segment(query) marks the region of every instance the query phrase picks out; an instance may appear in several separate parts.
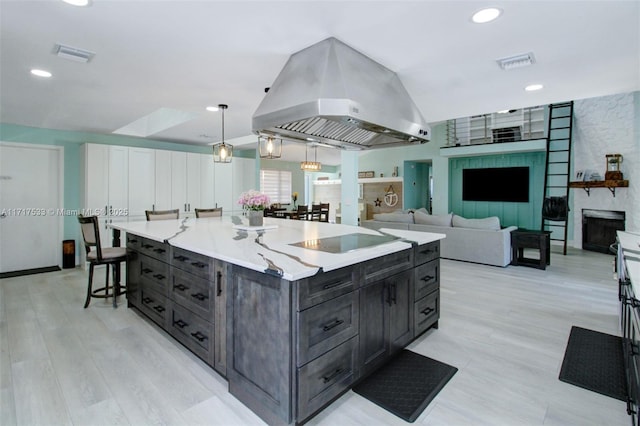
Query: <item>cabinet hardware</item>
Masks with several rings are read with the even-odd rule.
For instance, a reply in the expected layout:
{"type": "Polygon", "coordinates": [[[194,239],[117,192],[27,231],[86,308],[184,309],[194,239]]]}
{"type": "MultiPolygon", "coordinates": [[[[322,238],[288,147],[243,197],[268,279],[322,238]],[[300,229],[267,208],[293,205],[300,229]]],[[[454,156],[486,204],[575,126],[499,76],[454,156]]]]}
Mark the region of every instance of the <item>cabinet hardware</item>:
{"type": "Polygon", "coordinates": [[[191,294],[192,297],[198,300],[203,301],[208,297],[200,293],[195,293],[197,294],[191,294]]]}
{"type": "Polygon", "coordinates": [[[128,237],[127,242],[132,243],[137,243],[138,240],[136,239],[129,239],[128,237]]]}
{"type": "Polygon", "coordinates": [[[161,274],[156,274],[154,275],[153,276],[153,277],[159,280],[165,279],[165,276],[161,274]]]}
{"type": "Polygon", "coordinates": [[[191,335],[199,341],[201,342],[208,338],[207,337],[207,336],[198,331],[194,333],[191,333],[191,335]]]}
{"type": "Polygon", "coordinates": [[[431,281],[435,279],[435,276],[432,276],[428,275],[426,276],[421,278],[420,280],[426,282],[424,283],[431,281]]]}
{"type": "Polygon", "coordinates": [[[636,410],[635,410],[632,408],[634,404],[631,398],[627,398],[626,404],[627,408],[627,413],[628,415],[632,415],[636,414],[636,410]]]}
{"type": "Polygon", "coordinates": [[[327,383],[333,380],[341,374],[344,370],[345,369],[339,368],[337,369],[329,375],[323,377],[323,383],[327,383]]]}
{"type": "Polygon", "coordinates": [[[422,313],[420,314],[427,315],[434,311],[434,308],[428,307],[419,313],[422,313]]]}
{"type": "Polygon", "coordinates": [[[207,265],[201,262],[199,262],[195,261],[197,262],[192,262],[191,265],[202,269],[203,268],[207,266],[207,265]]]}
{"type": "Polygon", "coordinates": [[[153,245],[147,244],[143,244],[145,243],[141,244],[141,247],[145,249],[148,249],[153,247],[153,245]]]}
{"type": "Polygon", "coordinates": [[[631,342],[630,344],[629,342],[629,354],[633,356],[635,356],[640,355],[640,346],[637,344],[631,342]]]}
{"type": "Polygon", "coordinates": [[[322,325],[323,331],[328,331],[344,323],[344,320],[334,320],[334,321],[330,323],[323,326],[322,325]]]}
{"type": "Polygon", "coordinates": [[[394,282],[394,284],[391,284],[391,301],[393,304],[397,304],[397,286],[394,282]]]}
{"type": "Polygon", "coordinates": [[[181,328],[186,328],[184,327],[188,326],[188,323],[184,322],[184,321],[180,319],[176,321],[175,320],[174,325],[175,325],[181,328]]]}
{"type": "Polygon", "coordinates": [[[153,250],[155,252],[160,254],[165,252],[166,250],[161,248],[157,248],[153,250]]]}
{"type": "Polygon", "coordinates": [[[142,299],[142,302],[146,304],[148,304],[154,301],[152,300],[154,299],[148,298],[150,297],[146,297],[142,299]]]}
{"type": "Polygon", "coordinates": [[[216,295],[219,296],[221,295],[222,291],[221,280],[222,282],[222,273],[221,271],[217,271],[216,278],[216,295]]]}
{"type": "Polygon", "coordinates": [[[184,256],[180,255],[176,256],[174,256],[174,259],[179,261],[184,262],[187,260],[188,260],[188,258],[184,256]]]}
{"type": "Polygon", "coordinates": [[[340,280],[330,283],[326,284],[323,287],[324,290],[339,286],[340,285],[344,282],[340,280]]]}
{"type": "Polygon", "coordinates": [[[153,270],[148,268],[146,268],[142,270],[142,273],[147,274],[151,272],[153,272],[153,270]]]}
{"type": "Polygon", "coordinates": [[[428,254],[437,252],[437,249],[432,250],[430,249],[424,249],[426,250],[422,250],[421,249],[420,254],[423,254],[428,255],[428,254]]]}
{"type": "Polygon", "coordinates": [[[161,313],[166,310],[165,309],[163,306],[157,305],[158,306],[154,306],[153,309],[160,313],[161,313]]]}
{"type": "Polygon", "coordinates": [[[180,291],[184,291],[190,288],[182,284],[177,284],[176,286],[175,284],[173,288],[178,290],[180,291]]]}

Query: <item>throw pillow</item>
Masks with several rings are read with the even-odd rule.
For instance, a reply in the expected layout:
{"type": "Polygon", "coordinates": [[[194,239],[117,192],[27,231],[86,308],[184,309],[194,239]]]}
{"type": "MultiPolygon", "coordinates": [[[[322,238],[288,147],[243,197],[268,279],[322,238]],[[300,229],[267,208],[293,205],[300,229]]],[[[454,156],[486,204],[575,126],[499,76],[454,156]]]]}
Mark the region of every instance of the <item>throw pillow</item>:
{"type": "Polygon", "coordinates": [[[498,217],[494,216],[485,218],[477,219],[468,219],[457,215],[453,215],[452,224],[453,222],[453,227],[470,228],[477,229],[496,230],[500,230],[500,221],[498,217]]]}
{"type": "Polygon", "coordinates": [[[440,226],[451,227],[452,213],[440,215],[432,215],[426,214],[420,211],[416,211],[414,214],[414,220],[415,224],[422,224],[427,225],[440,226]]]}
{"type": "Polygon", "coordinates": [[[378,213],[373,215],[373,219],[375,220],[387,222],[410,223],[414,223],[414,219],[413,214],[399,213],[378,213]]]}

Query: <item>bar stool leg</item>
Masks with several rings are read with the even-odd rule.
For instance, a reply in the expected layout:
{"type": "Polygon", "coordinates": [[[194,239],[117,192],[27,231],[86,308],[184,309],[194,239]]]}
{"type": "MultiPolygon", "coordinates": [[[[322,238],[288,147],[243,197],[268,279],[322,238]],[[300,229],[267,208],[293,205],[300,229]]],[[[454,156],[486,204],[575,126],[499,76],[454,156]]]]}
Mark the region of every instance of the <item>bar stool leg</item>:
{"type": "Polygon", "coordinates": [[[84,306],[85,310],[89,305],[92,293],[92,283],[94,268],[94,266],[91,262],[90,266],[88,282],[87,295],[84,306]]]}

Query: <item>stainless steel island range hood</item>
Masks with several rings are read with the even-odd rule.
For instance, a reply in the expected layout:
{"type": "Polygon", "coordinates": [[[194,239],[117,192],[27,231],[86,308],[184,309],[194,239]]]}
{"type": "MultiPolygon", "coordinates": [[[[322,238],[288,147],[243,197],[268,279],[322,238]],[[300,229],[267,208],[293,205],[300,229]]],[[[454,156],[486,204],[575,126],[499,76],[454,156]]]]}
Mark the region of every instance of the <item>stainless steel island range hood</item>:
{"type": "Polygon", "coordinates": [[[382,65],[334,38],[328,38],[292,55],[270,88],[252,118],[252,128],[254,133],[307,143],[318,142],[346,149],[360,149],[379,148],[429,142],[431,130],[396,74],[382,65]]]}

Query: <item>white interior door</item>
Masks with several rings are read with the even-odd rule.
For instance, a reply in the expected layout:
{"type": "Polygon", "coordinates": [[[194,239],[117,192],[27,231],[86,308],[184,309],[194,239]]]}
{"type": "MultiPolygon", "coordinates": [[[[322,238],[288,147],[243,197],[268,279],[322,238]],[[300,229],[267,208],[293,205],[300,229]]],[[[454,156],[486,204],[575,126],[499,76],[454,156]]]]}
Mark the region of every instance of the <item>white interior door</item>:
{"type": "Polygon", "coordinates": [[[62,169],[63,147],[40,145],[0,143],[0,272],[8,272],[45,267],[57,266],[61,265],[62,251],[63,201],[62,169]]]}

